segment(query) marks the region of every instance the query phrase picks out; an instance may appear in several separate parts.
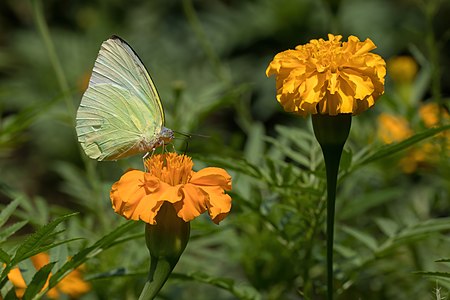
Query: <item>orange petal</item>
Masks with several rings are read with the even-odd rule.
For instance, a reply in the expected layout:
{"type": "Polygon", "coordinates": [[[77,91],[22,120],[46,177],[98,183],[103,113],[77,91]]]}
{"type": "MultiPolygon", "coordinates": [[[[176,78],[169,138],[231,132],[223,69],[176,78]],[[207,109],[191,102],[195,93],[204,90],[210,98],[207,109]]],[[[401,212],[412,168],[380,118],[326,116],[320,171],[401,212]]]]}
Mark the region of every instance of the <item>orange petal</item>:
{"type": "Polygon", "coordinates": [[[31,257],[31,260],[36,270],[38,270],[42,268],[42,267],[46,265],[50,262],[50,258],[48,254],[41,252],[31,257]]]}
{"type": "Polygon", "coordinates": [[[172,186],[147,173],[136,170],[132,170],[123,175],[118,182],[114,183],[110,193],[113,208],[115,212],[123,216],[128,219],[137,220],[141,220],[150,224],[155,224],[155,218],[158,211],[164,201],[176,202],[181,200],[181,194],[179,194],[179,186],[172,186]]]}
{"type": "Polygon", "coordinates": [[[231,204],[232,200],[230,196],[224,193],[224,191],[221,187],[217,186],[213,187],[208,187],[204,186],[200,187],[204,192],[208,194],[207,202],[207,206],[208,212],[213,222],[217,224],[221,221],[227,216],[231,209],[231,204]]]}
{"type": "MultiPolygon", "coordinates": [[[[23,278],[19,268],[15,268],[11,269],[7,276],[9,280],[13,284],[16,289],[16,293],[17,291],[17,289],[24,289],[26,288],[26,284],[23,278]]],[[[21,294],[23,295],[24,291],[23,290],[21,294]]]]}
{"type": "Polygon", "coordinates": [[[190,183],[195,185],[202,186],[219,186],[226,190],[231,190],[231,177],[224,169],[220,168],[213,167],[209,167],[201,170],[193,174],[192,179],[191,177],[190,183]]]}
{"type": "Polygon", "coordinates": [[[57,288],[63,293],[68,295],[72,298],[79,298],[83,294],[87,293],[91,288],[90,284],[83,280],[81,272],[79,270],[75,269],[65,277],[57,284],[57,288]]]}
{"type": "Polygon", "coordinates": [[[186,222],[190,221],[201,214],[207,210],[206,203],[207,194],[200,188],[192,184],[185,184],[180,190],[184,196],[182,201],[174,203],[174,206],[177,212],[177,215],[181,218],[186,222]]]}

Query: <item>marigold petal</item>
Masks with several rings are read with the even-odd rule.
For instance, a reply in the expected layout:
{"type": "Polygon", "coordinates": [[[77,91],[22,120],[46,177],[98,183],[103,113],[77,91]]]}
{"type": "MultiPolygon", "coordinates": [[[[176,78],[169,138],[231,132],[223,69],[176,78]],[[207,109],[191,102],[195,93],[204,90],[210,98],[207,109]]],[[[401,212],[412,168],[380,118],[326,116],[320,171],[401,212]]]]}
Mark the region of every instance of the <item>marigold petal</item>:
{"type": "Polygon", "coordinates": [[[86,293],[91,289],[91,285],[87,282],[82,279],[82,274],[79,270],[75,269],[65,277],[57,284],[57,288],[63,293],[68,295],[72,298],[78,298],[82,295],[86,293]]]}
{"type": "Polygon", "coordinates": [[[372,106],[377,98],[384,92],[384,78],[386,74],[385,62],[380,56],[369,52],[377,47],[369,38],[362,42],[356,36],[350,36],[347,42],[341,42],[342,36],[329,34],[328,41],[321,39],[315,39],[304,45],[299,45],[293,50],[288,50],[277,54],[269,65],[266,71],[267,76],[276,74],[277,99],[286,111],[303,115],[316,113],[334,115],[344,113],[358,114],[372,106]]]}
{"type": "Polygon", "coordinates": [[[219,186],[226,190],[231,190],[232,186],[231,185],[231,177],[224,169],[215,167],[207,167],[193,174],[190,183],[195,185],[202,186],[219,186]]]}
{"type": "Polygon", "coordinates": [[[206,203],[207,194],[200,188],[192,184],[186,184],[180,190],[183,195],[183,200],[178,202],[174,203],[174,207],[177,212],[177,215],[181,218],[186,222],[190,221],[201,214],[207,210],[206,203]]]}
{"type": "MultiPolygon", "coordinates": [[[[17,289],[24,289],[26,288],[26,284],[22,275],[19,268],[18,267],[16,268],[11,269],[7,276],[9,280],[13,284],[17,292],[17,289]]],[[[23,292],[22,290],[22,294],[23,296],[23,292]]]]}
{"type": "Polygon", "coordinates": [[[170,185],[147,173],[135,169],[124,174],[119,181],[113,184],[110,195],[114,211],[128,219],[137,220],[142,220],[150,224],[155,224],[155,217],[164,200],[175,202],[180,200],[181,196],[178,191],[179,187],[170,185]]]}
{"type": "Polygon", "coordinates": [[[232,200],[230,196],[224,193],[224,191],[221,187],[215,186],[204,186],[200,188],[205,192],[206,192],[208,196],[207,201],[207,206],[208,212],[213,222],[217,224],[225,218],[231,210],[231,206],[232,200]]]}

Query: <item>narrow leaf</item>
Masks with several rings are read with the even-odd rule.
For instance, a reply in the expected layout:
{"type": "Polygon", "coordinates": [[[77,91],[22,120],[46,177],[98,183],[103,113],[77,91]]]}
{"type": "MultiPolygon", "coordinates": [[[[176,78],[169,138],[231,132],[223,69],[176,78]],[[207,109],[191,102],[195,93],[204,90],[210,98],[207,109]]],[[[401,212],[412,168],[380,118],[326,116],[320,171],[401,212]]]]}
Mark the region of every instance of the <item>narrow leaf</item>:
{"type": "Polygon", "coordinates": [[[413,272],[416,274],[425,276],[430,277],[442,278],[446,279],[450,279],[450,273],[448,272],[440,272],[434,271],[436,272],[428,271],[421,271],[417,272],[413,272]]]}
{"type": "MultiPolygon", "coordinates": [[[[136,226],[141,224],[138,222],[127,222],[103,237],[91,246],[83,249],[75,255],[68,261],[51,277],[48,289],[53,287],[64,277],[72,270],[76,268],[85,262],[89,258],[95,256],[111,247],[116,244],[117,239],[122,238],[136,226]]],[[[125,241],[128,239],[124,239],[125,241]]]]}
{"type": "Polygon", "coordinates": [[[65,220],[77,214],[75,213],[69,214],[58,218],[52,221],[39,229],[25,240],[25,242],[20,245],[17,250],[12,261],[13,264],[16,264],[21,261],[31,256],[30,254],[33,253],[33,249],[38,248],[47,242],[51,236],[56,227],[65,220]]]}
{"type": "Polygon", "coordinates": [[[9,237],[15,233],[29,222],[27,221],[21,221],[1,230],[0,235],[0,243],[3,242],[9,237]]]}
{"type": "Polygon", "coordinates": [[[390,156],[408,148],[417,143],[425,139],[433,136],[437,134],[450,128],[450,124],[441,127],[428,129],[420,133],[416,134],[409,138],[400,142],[387,145],[381,147],[375,151],[375,153],[364,158],[360,161],[355,164],[355,167],[367,164],[386,157],[390,156]]]}
{"type": "Polygon", "coordinates": [[[246,300],[257,300],[261,299],[261,296],[256,290],[249,286],[237,285],[235,281],[231,279],[227,278],[214,277],[209,275],[202,272],[195,272],[188,274],[172,273],[171,278],[175,279],[184,280],[191,280],[195,281],[209,284],[223,289],[228,291],[234,295],[237,299],[246,300]]]}
{"type": "Polygon", "coordinates": [[[22,200],[20,197],[15,199],[11,202],[4,208],[1,210],[0,215],[0,227],[4,225],[15,210],[22,200]]]}
{"type": "Polygon", "coordinates": [[[10,258],[9,254],[0,248],[0,260],[3,264],[4,263],[8,264],[10,262],[10,258]]]}
{"type": "Polygon", "coordinates": [[[25,291],[23,298],[23,300],[33,299],[33,297],[39,293],[43,288],[55,263],[56,262],[52,262],[48,264],[39,269],[39,270],[33,277],[30,283],[25,291]]]}
{"type": "Polygon", "coordinates": [[[349,227],[345,226],[341,229],[358,240],[369,248],[370,250],[374,251],[378,248],[377,242],[373,237],[363,232],[349,227]]]}

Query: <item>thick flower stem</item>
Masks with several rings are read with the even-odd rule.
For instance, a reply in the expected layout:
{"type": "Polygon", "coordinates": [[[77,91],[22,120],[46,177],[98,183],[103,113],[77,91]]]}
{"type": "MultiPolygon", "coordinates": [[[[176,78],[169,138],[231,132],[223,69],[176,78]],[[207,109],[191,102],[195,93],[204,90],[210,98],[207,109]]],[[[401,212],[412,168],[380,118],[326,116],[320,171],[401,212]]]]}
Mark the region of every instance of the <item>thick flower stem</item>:
{"type": "Polygon", "coordinates": [[[342,148],[338,149],[333,147],[322,147],[326,167],[327,189],[327,287],[328,285],[327,299],[329,300],[333,299],[333,252],[334,230],[335,204],[336,196],[337,179],[339,167],[339,163],[342,151],[342,148]]]}
{"type": "Polygon", "coordinates": [[[156,296],[167,280],[173,269],[175,265],[170,263],[167,259],[151,256],[151,262],[149,274],[145,285],[138,300],[151,300],[156,296]]]}
{"type": "Polygon", "coordinates": [[[313,115],[312,118],[314,133],[321,147],[323,154],[326,168],[327,188],[327,300],[332,300],[334,292],[333,283],[333,253],[334,231],[335,204],[338,173],[340,160],[344,145],[350,132],[351,118],[351,114],[340,114],[335,116],[323,115],[313,115]]]}

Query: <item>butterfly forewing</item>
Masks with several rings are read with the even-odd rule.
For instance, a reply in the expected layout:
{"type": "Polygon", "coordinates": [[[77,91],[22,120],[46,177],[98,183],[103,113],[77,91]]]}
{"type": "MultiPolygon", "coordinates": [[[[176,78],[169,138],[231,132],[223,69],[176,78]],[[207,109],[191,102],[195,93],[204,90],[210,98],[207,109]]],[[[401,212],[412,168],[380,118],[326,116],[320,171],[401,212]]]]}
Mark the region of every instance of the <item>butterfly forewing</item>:
{"type": "Polygon", "coordinates": [[[82,98],[77,114],[77,131],[78,139],[86,153],[89,157],[99,160],[114,160],[141,152],[149,151],[158,142],[160,133],[164,123],[164,116],[162,106],[155,87],[148,73],[139,58],[127,43],[117,37],[112,37],[103,43],[97,57],[88,87],[82,98]]]}

